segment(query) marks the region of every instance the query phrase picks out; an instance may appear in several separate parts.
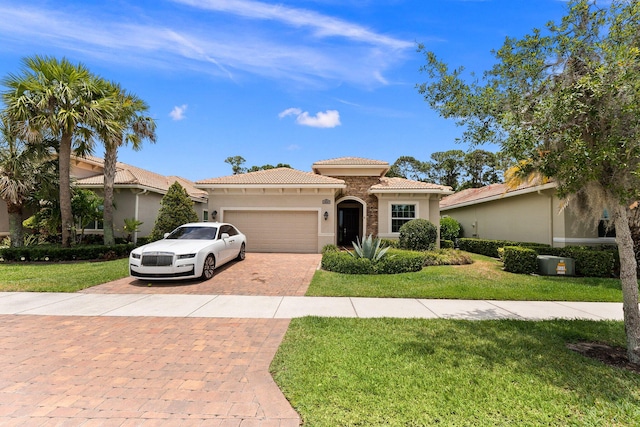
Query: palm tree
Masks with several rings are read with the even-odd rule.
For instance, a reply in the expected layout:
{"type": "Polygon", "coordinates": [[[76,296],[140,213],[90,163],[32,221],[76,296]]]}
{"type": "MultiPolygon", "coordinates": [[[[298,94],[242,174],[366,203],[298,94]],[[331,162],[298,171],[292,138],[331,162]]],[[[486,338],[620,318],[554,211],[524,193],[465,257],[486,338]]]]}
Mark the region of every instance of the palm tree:
{"type": "Polygon", "coordinates": [[[24,140],[17,138],[14,128],[10,125],[6,115],[3,114],[0,125],[0,197],[6,204],[9,217],[9,228],[11,247],[21,247],[23,243],[23,229],[22,224],[24,207],[31,201],[33,194],[37,192],[41,179],[46,177],[46,168],[50,165],[47,161],[51,154],[44,144],[28,144],[24,140]]]}
{"type": "Polygon", "coordinates": [[[117,122],[112,119],[116,102],[105,81],[92,74],[83,64],[73,64],[65,58],[59,60],[52,57],[35,56],[23,59],[23,69],[20,75],[9,74],[2,82],[9,90],[2,93],[9,119],[19,126],[20,135],[29,142],[42,140],[46,134],[60,141],[58,154],[59,170],[59,190],[63,246],[70,246],[72,241],[73,219],[71,208],[70,168],[72,144],[84,144],[91,148],[97,128],[117,126],[117,122]]]}
{"type": "Polygon", "coordinates": [[[115,120],[119,122],[120,127],[115,127],[118,132],[109,134],[109,128],[102,136],[105,147],[104,164],[104,216],[103,220],[104,244],[111,245],[115,244],[113,213],[113,198],[118,148],[131,143],[133,150],[140,150],[143,139],[148,139],[152,142],[157,141],[155,132],[156,126],[154,119],[142,114],[148,110],[148,105],[134,94],[128,93],[115,83],[111,83],[112,89],[117,101],[115,120]]]}

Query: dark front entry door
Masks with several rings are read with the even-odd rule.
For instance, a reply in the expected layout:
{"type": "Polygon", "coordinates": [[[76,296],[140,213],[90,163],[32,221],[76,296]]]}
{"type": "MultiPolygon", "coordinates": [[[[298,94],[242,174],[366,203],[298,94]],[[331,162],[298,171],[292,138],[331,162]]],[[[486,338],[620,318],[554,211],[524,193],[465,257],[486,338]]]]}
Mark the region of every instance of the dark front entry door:
{"type": "Polygon", "coordinates": [[[360,210],[357,208],[338,208],[338,245],[351,246],[359,235],[360,223],[360,210]]]}

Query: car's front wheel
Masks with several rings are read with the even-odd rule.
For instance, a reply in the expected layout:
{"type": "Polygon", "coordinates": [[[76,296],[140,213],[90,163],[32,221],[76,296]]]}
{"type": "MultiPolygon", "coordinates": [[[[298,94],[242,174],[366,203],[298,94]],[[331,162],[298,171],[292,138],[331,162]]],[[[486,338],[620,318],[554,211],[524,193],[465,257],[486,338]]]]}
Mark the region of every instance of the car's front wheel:
{"type": "Polygon", "coordinates": [[[239,261],[240,261],[244,260],[246,255],[245,252],[245,246],[244,242],[241,246],[240,250],[236,259],[239,261]]]}
{"type": "Polygon", "coordinates": [[[201,278],[205,280],[207,280],[213,277],[215,268],[215,259],[213,255],[209,254],[206,258],[204,262],[201,278]]]}

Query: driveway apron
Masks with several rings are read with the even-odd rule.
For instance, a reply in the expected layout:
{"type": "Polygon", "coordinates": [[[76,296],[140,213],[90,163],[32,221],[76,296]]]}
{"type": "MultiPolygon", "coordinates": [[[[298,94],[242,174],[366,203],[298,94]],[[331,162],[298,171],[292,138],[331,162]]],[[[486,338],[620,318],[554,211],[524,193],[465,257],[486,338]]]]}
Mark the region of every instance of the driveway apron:
{"type": "MultiPolygon", "coordinates": [[[[299,416],[291,407],[270,376],[268,368],[290,322],[285,319],[241,319],[150,317],[87,317],[2,315],[0,333],[0,424],[27,426],[186,426],[291,427],[300,425],[299,416]]],[[[84,292],[105,293],[226,294],[253,295],[304,295],[321,255],[273,254],[248,254],[245,261],[232,263],[219,270],[210,281],[151,285],[129,278],[88,289],[84,292]]]]}
{"type": "Polygon", "coordinates": [[[133,293],[178,294],[228,295],[298,296],[304,296],[312,278],[321,260],[321,254],[286,254],[264,253],[247,253],[245,261],[234,261],[223,266],[215,271],[214,277],[206,281],[157,281],[141,280],[128,277],[115,281],[92,287],[81,292],[87,293],[110,293],[129,294],[133,293]]]}

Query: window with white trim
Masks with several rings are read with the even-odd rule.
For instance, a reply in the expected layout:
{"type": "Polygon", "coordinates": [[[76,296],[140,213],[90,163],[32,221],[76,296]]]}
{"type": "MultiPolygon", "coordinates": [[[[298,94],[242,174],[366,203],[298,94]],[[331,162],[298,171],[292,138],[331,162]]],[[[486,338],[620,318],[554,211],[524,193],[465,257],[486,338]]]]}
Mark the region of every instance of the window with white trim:
{"type": "Polygon", "coordinates": [[[398,233],[401,227],[407,222],[416,218],[416,204],[391,204],[391,233],[398,233]]]}

